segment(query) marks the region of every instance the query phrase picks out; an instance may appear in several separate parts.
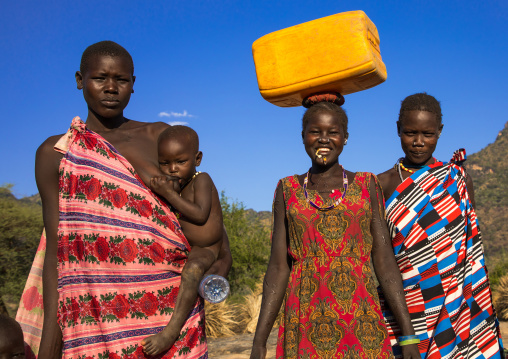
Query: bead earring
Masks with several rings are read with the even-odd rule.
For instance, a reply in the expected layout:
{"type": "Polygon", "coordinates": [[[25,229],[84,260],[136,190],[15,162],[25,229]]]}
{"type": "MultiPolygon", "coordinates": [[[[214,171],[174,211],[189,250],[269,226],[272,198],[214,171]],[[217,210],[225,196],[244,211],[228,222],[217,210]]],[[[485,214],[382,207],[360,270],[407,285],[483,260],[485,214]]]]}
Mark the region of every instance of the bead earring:
{"type": "Polygon", "coordinates": [[[346,137],[344,144],[345,145],[347,145],[347,141],[348,139],[346,137]]]}

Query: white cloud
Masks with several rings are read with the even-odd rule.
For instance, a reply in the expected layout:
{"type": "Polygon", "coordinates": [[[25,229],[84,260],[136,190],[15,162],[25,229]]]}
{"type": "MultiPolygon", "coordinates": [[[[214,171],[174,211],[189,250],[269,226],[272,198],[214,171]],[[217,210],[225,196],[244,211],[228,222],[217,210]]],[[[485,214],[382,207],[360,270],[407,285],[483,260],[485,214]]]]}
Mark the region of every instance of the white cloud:
{"type": "Polygon", "coordinates": [[[178,121],[171,121],[166,123],[168,123],[168,124],[172,126],[181,125],[188,125],[188,122],[178,121]]]}
{"type": "Polygon", "coordinates": [[[185,109],[182,113],[174,112],[160,112],[158,116],[161,117],[184,117],[191,118],[195,116],[190,114],[189,114],[185,109]]]}

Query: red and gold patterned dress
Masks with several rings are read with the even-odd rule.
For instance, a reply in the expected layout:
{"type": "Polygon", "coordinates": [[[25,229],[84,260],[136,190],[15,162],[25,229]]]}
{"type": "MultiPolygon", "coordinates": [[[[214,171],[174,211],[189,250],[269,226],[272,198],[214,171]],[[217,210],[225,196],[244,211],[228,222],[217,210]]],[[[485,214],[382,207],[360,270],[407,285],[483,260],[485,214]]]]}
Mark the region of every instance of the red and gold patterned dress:
{"type": "MultiPolygon", "coordinates": [[[[326,211],[316,209],[306,201],[303,189],[296,175],[282,179],[279,183],[283,189],[290,242],[288,252],[293,259],[293,264],[286,293],[284,318],[280,328],[276,354],[277,359],[286,358],[359,358],[364,359],[393,358],[370,266],[370,255],[372,247],[372,238],[370,230],[372,215],[369,190],[369,185],[372,174],[358,172],[349,187],[343,201],[333,209],[326,211]]],[[[321,206],[332,205],[342,194],[340,190],[336,190],[324,201],[316,191],[308,190],[309,198],[321,206]]]]}

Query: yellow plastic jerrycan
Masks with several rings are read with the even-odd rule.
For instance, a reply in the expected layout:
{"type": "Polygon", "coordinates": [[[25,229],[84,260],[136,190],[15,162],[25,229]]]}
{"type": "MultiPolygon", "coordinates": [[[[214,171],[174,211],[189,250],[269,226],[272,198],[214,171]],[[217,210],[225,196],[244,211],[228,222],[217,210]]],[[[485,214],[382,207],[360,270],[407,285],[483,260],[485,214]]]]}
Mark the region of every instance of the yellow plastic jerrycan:
{"type": "Polygon", "coordinates": [[[363,11],[350,11],[329,16],[284,29],[265,35],[254,42],[252,48],[260,93],[264,99],[277,106],[286,107],[300,106],[304,98],[315,93],[329,91],[345,95],[373,87],[385,81],[388,75],[380,53],[378,32],[376,27],[363,11]]]}

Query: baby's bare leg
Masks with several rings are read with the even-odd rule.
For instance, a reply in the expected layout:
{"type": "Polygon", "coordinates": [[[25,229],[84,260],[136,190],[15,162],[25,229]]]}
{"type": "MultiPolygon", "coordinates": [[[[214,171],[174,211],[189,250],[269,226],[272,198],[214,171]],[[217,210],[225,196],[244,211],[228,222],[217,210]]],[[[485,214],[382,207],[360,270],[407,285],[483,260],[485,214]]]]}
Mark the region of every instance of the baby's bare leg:
{"type": "Polygon", "coordinates": [[[146,338],[140,342],[143,347],[146,354],[152,355],[156,355],[170,348],[178,338],[181,330],[188,316],[196,301],[199,285],[204,273],[209,269],[216,259],[216,254],[208,248],[193,247],[190,252],[188,259],[182,271],[180,288],[177,297],[173,314],[167,326],[159,333],[146,338]]]}

